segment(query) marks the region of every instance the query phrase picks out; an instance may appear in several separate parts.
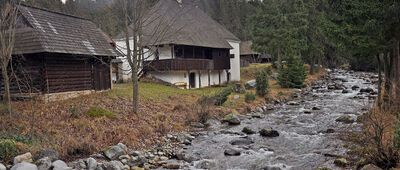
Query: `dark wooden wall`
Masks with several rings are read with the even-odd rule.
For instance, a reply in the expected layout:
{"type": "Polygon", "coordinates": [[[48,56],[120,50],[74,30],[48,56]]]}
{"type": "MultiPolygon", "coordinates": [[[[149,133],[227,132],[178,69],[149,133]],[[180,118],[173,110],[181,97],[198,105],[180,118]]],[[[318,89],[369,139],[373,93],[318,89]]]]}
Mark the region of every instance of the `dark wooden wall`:
{"type": "MultiPolygon", "coordinates": [[[[109,68],[110,59],[107,57],[98,57],[63,54],[40,53],[31,55],[17,56],[13,56],[13,66],[14,74],[10,70],[11,86],[11,93],[27,93],[32,89],[32,93],[55,93],[72,91],[93,90],[105,90],[111,88],[110,67],[109,68]]],[[[0,92],[4,94],[4,82],[2,77],[0,75],[0,92]]]]}

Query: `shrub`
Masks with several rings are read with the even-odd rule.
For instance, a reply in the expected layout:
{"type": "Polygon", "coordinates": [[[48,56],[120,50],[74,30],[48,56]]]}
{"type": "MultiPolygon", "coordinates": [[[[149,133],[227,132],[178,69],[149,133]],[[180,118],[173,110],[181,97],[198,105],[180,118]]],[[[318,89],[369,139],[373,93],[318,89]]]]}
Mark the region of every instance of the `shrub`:
{"type": "Polygon", "coordinates": [[[4,160],[5,162],[9,162],[13,158],[19,154],[21,154],[25,149],[25,148],[24,144],[14,141],[16,140],[6,139],[0,139],[0,160],[4,160]]]}
{"type": "MultiPolygon", "coordinates": [[[[9,113],[8,106],[3,104],[0,104],[0,115],[8,115],[9,113]]],[[[11,109],[11,113],[14,113],[14,111],[12,107],[11,109]]]]}
{"type": "Polygon", "coordinates": [[[72,106],[70,109],[70,111],[71,117],[76,118],[78,118],[78,108],[76,106],[72,106]]]}
{"type": "Polygon", "coordinates": [[[256,99],[255,95],[252,93],[246,93],[245,96],[245,102],[250,103],[256,99]]]}
{"type": "Polygon", "coordinates": [[[304,82],[306,78],[306,70],[303,63],[301,62],[300,58],[296,57],[290,57],[289,56],[287,65],[279,70],[279,74],[278,81],[281,87],[286,88],[304,88],[305,86],[304,82]]]}
{"type": "Polygon", "coordinates": [[[256,94],[261,97],[265,97],[263,96],[267,95],[269,87],[269,83],[268,81],[269,79],[268,74],[266,70],[260,70],[255,73],[256,85],[256,94]]]}
{"type": "Polygon", "coordinates": [[[175,111],[182,110],[183,109],[183,105],[179,104],[177,105],[175,105],[173,109],[175,111]]]}
{"type": "Polygon", "coordinates": [[[213,97],[215,100],[215,104],[216,106],[220,106],[224,104],[227,100],[229,95],[233,92],[232,88],[226,88],[216,93],[213,97]]]}
{"type": "Polygon", "coordinates": [[[269,75],[273,74],[272,73],[272,66],[269,66],[265,68],[264,71],[269,75]]]}
{"type": "Polygon", "coordinates": [[[109,110],[101,107],[99,106],[91,106],[87,112],[87,114],[88,116],[97,118],[98,117],[102,117],[104,116],[108,118],[116,118],[117,116],[109,110]]]}
{"type": "Polygon", "coordinates": [[[202,96],[196,103],[197,103],[197,109],[196,114],[197,112],[197,120],[202,123],[206,123],[209,119],[210,115],[210,107],[215,101],[214,99],[206,96],[202,96]]]}

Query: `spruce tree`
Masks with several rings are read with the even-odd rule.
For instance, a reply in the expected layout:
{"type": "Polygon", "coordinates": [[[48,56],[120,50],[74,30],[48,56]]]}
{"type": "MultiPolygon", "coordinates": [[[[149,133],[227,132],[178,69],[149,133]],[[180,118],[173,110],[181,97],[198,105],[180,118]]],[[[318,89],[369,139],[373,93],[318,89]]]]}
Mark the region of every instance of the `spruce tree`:
{"type": "Polygon", "coordinates": [[[307,76],[305,68],[303,63],[299,57],[297,57],[289,56],[288,61],[286,65],[280,69],[279,74],[278,80],[281,87],[286,88],[303,88],[305,87],[304,80],[305,80],[307,76]]]}

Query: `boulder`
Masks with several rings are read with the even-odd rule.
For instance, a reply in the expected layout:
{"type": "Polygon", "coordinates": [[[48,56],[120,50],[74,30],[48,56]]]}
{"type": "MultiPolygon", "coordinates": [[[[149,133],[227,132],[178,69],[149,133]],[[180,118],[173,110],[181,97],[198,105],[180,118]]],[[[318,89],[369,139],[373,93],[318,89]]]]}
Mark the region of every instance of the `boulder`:
{"type": "Polygon", "coordinates": [[[231,145],[249,145],[255,142],[250,139],[244,138],[240,138],[242,139],[235,139],[231,141],[230,142],[231,145]]]}
{"type": "Polygon", "coordinates": [[[243,94],[247,92],[245,90],[242,85],[243,84],[238,83],[237,82],[234,86],[234,91],[237,93],[243,94]]]}
{"type": "Polygon", "coordinates": [[[35,155],[35,160],[38,160],[45,157],[51,158],[50,159],[52,162],[58,160],[59,158],[59,153],[57,151],[51,150],[42,150],[35,155]]]}
{"type": "Polygon", "coordinates": [[[6,167],[2,164],[0,162],[0,170],[6,170],[6,167]]]}
{"type": "Polygon", "coordinates": [[[291,101],[286,104],[291,105],[293,106],[296,105],[299,105],[299,103],[294,101],[291,101]]]}
{"type": "Polygon", "coordinates": [[[96,169],[98,164],[96,160],[93,158],[89,158],[86,160],[87,164],[87,169],[90,170],[95,170],[96,169]]]}
{"type": "Polygon", "coordinates": [[[190,145],[192,140],[196,137],[194,137],[188,134],[182,134],[177,137],[177,141],[183,144],[190,145]]]}
{"type": "Polygon", "coordinates": [[[260,113],[255,113],[251,114],[252,118],[263,118],[263,115],[260,113]]]}
{"type": "Polygon", "coordinates": [[[360,88],[359,86],[355,85],[354,86],[353,85],[351,89],[353,90],[356,90],[360,88]]]}
{"type": "Polygon", "coordinates": [[[311,109],[317,111],[318,110],[322,110],[318,107],[314,107],[311,109]]]}
{"type": "Polygon", "coordinates": [[[78,159],[80,160],[69,163],[69,166],[73,167],[73,169],[79,169],[77,170],[86,169],[87,167],[85,161],[82,159],[78,159]]]}
{"type": "Polygon", "coordinates": [[[346,89],[345,89],[341,91],[343,92],[341,93],[345,94],[350,93],[350,91],[346,89]]]}
{"type": "Polygon", "coordinates": [[[236,100],[240,98],[240,96],[238,95],[234,95],[234,99],[236,100]]]}
{"type": "Polygon", "coordinates": [[[15,165],[19,163],[26,162],[31,163],[33,162],[31,153],[29,152],[21,155],[19,155],[15,157],[13,162],[14,164],[15,165]]]}
{"type": "Polygon", "coordinates": [[[215,161],[211,160],[210,160],[204,159],[206,160],[202,160],[198,162],[195,166],[195,168],[200,169],[211,169],[215,168],[216,164],[215,161]]]}
{"type": "Polygon", "coordinates": [[[191,122],[190,125],[191,126],[195,128],[204,128],[205,126],[205,125],[199,122],[191,122]]]}
{"type": "Polygon", "coordinates": [[[374,90],[371,88],[363,88],[365,89],[362,89],[361,88],[360,93],[374,93],[374,90]]]}
{"type": "Polygon", "coordinates": [[[124,166],[121,162],[117,161],[109,161],[111,162],[107,162],[103,163],[104,170],[122,170],[124,166]]]}
{"type": "Polygon", "coordinates": [[[233,148],[229,148],[225,150],[224,153],[226,156],[240,156],[241,152],[239,149],[233,148]]]}
{"type": "Polygon", "coordinates": [[[351,124],[355,122],[354,121],[351,116],[345,115],[339,117],[334,121],[343,123],[347,124],[351,124]]]}
{"type": "Polygon", "coordinates": [[[280,73],[273,73],[273,75],[272,73],[270,77],[275,80],[278,80],[279,74],[280,73]]]}
{"type": "Polygon", "coordinates": [[[236,114],[230,114],[226,116],[225,117],[222,121],[222,122],[226,122],[230,124],[228,125],[239,125],[241,122],[239,118],[236,114]]]}
{"type": "Polygon", "coordinates": [[[334,160],[334,164],[339,167],[345,167],[349,164],[347,160],[344,158],[338,158],[334,160]]]}
{"type": "Polygon", "coordinates": [[[54,161],[52,164],[53,170],[72,170],[72,168],[69,168],[67,164],[63,161],[61,160],[56,160],[58,161],[54,161]]]}
{"type": "Polygon", "coordinates": [[[38,166],[38,170],[49,170],[51,168],[52,164],[52,160],[48,157],[43,157],[45,158],[42,158],[36,161],[36,165],[38,166]]]}
{"type": "Polygon", "coordinates": [[[37,166],[33,164],[26,162],[22,162],[17,164],[16,164],[9,170],[38,170],[37,166]]]}
{"type": "Polygon", "coordinates": [[[259,132],[261,136],[266,137],[277,137],[279,136],[279,132],[275,130],[271,129],[263,129],[259,132]]]}
{"type": "Polygon", "coordinates": [[[252,129],[248,127],[244,127],[242,130],[243,133],[250,134],[255,134],[256,132],[252,129]]]}
{"type": "Polygon", "coordinates": [[[141,167],[142,166],[149,161],[148,160],[146,157],[145,157],[141,155],[140,155],[136,157],[133,157],[127,161],[127,165],[131,166],[129,167],[137,166],[141,167]]]}
{"type": "Polygon", "coordinates": [[[245,88],[248,90],[253,89],[255,89],[256,85],[256,80],[249,80],[251,81],[247,81],[245,84],[245,88]]]}
{"type": "Polygon", "coordinates": [[[176,161],[172,160],[168,161],[167,160],[166,164],[163,164],[163,168],[170,169],[180,169],[180,163],[176,161]]]}
{"type": "Polygon", "coordinates": [[[116,146],[112,146],[103,150],[104,155],[109,159],[111,160],[115,160],[119,158],[119,156],[127,154],[126,153],[124,146],[125,145],[114,145],[116,146]]]}

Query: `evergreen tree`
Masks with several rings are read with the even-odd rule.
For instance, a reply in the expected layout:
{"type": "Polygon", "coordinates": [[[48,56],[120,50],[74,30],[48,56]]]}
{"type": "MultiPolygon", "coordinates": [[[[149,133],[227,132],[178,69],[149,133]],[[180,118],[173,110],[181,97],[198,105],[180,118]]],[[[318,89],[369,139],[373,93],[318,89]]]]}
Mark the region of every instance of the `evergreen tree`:
{"type": "Polygon", "coordinates": [[[305,87],[304,80],[305,80],[307,76],[305,68],[303,63],[299,57],[289,57],[286,66],[282,67],[279,71],[279,74],[278,81],[281,87],[286,88],[301,88],[305,87]]]}

